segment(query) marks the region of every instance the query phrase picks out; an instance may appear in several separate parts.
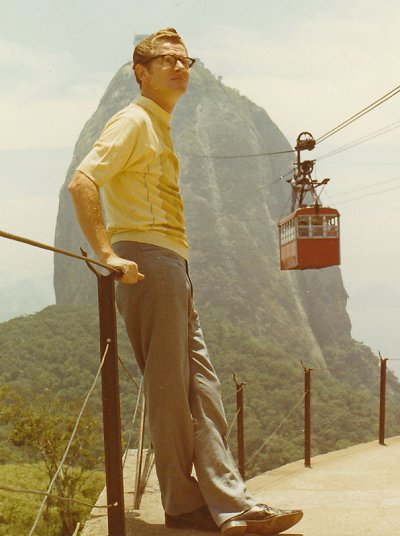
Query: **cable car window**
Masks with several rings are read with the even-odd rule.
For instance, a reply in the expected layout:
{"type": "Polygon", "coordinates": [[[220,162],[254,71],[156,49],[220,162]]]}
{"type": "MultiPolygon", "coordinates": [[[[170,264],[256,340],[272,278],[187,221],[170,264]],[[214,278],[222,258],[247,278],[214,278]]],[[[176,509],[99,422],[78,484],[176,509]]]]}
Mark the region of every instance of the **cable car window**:
{"type": "Polygon", "coordinates": [[[338,218],[337,216],[325,216],[324,227],[324,236],[329,237],[338,237],[339,233],[338,218]]]}
{"type": "Polygon", "coordinates": [[[318,216],[315,215],[311,217],[311,221],[313,226],[316,225],[322,225],[323,221],[323,216],[318,215],[318,216]]]}
{"type": "Polygon", "coordinates": [[[289,221],[284,223],[280,226],[280,240],[281,244],[286,244],[294,240],[295,238],[295,231],[293,219],[289,221]]]}
{"type": "Polygon", "coordinates": [[[310,218],[311,222],[312,232],[312,237],[322,237],[323,235],[323,217],[319,215],[315,215],[310,218]]]}
{"type": "Polygon", "coordinates": [[[297,236],[303,238],[308,238],[310,235],[310,218],[307,216],[299,216],[298,219],[298,226],[297,230],[298,230],[297,236]]]}

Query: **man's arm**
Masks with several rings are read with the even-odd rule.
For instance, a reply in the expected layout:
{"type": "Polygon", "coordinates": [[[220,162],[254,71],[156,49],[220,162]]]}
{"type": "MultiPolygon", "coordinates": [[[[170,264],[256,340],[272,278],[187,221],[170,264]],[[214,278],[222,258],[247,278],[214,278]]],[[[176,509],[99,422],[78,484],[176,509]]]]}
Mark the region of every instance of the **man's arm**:
{"type": "Polygon", "coordinates": [[[122,258],[115,254],[108,238],[102,213],[99,191],[95,184],[83,172],[77,171],[68,186],[74,205],[79,224],[86,238],[100,261],[114,268],[116,268],[123,274],[119,280],[124,283],[132,284],[144,278],[144,275],[139,272],[137,264],[135,262],[122,258]]]}

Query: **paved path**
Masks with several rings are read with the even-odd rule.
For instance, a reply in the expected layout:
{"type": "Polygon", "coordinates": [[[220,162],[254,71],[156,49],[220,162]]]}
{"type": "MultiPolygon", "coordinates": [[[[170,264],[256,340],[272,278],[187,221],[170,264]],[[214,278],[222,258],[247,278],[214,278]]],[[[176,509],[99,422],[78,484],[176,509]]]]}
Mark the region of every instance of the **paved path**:
{"type": "MultiPolygon", "coordinates": [[[[305,514],[303,520],[286,534],[293,536],[400,536],[400,436],[387,440],[387,446],[380,446],[376,441],[315,457],[311,459],[312,469],[305,468],[302,461],[295,462],[258,476],[248,481],[248,490],[261,501],[283,508],[287,507],[302,508],[305,514]]],[[[127,536],[206,536],[211,534],[195,531],[166,529],[163,523],[163,516],[156,477],[152,474],[139,512],[133,511],[133,479],[135,454],[132,452],[128,459],[125,484],[127,517],[127,536]]],[[[92,518],[83,531],[81,536],[107,536],[106,518],[103,511],[100,516],[92,518]]],[[[105,497],[100,496],[99,503],[105,504],[105,497]]]]}

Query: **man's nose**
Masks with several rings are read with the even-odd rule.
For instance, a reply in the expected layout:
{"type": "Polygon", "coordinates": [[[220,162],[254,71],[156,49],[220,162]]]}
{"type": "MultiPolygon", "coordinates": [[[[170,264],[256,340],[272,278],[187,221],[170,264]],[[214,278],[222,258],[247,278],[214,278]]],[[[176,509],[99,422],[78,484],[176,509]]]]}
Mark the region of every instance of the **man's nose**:
{"type": "Polygon", "coordinates": [[[177,59],[176,63],[175,68],[177,68],[181,70],[185,70],[186,72],[187,68],[184,65],[180,59],[177,59]]]}

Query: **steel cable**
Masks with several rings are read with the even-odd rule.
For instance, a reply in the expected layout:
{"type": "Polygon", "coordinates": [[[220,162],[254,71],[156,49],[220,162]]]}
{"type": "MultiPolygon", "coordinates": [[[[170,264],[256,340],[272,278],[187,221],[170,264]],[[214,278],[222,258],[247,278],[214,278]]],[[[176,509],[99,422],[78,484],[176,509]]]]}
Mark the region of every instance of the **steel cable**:
{"type": "Polygon", "coordinates": [[[315,140],[317,145],[330,137],[362,117],[400,92],[400,86],[397,86],[389,92],[384,95],[380,98],[373,102],[369,105],[347,119],[315,140]]]}
{"type": "Polygon", "coordinates": [[[118,355],[118,359],[123,369],[127,376],[135,386],[138,390],[140,392],[141,387],[140,387],[130,372],[127,367],[124,363],[122,359],[118,355]]]}
{"type": "Polygon", "coordinates": [[[261,153],[249,154],[227,155],[213,155],[201,154],[181,153],[182,156],[187,156],[193,158],[197,158],[220,159],[230,159],[247,158],[260,157],[277,155],[295,153],[294,149],[289,150],[280,151],[261,153]]]}
{"type": "Polygon", "coordinates": [[[228,439],[232,430],[232,429],[234,425],[237,420],[239,414],[241,410],[241,408],[239,408],[236,413],[232,422],[228,430],[226,435],[226,439],[228,439]]]}
{"type": "Polygon", "coordinates": [[[38,490],[25,489],[17,488],[6,486],[0,484],[0,490],[3,491],[14,493],[28,494],[35,495],[45,496],[48,498],[66,502],[69,502],[86,506],[93,508],[100,508],[98,509],[106,508],[110,508],[116,505],[110,504],[112,505],[97,505],[76,499],[73,499],[68,497],[64,497],[48,493],[38,490]]]}
{"type": "Polygon", "coordinates": [[[133,435],[134,426],[136,421],[137,414],[140,403],[142,391],[143,379],[142,379],[139,386],[139,389],[135,406],[134,413],[132,419],[131,426],[128,438],[127,445],[124,456],[123,461],[123,467],[125,467],[133,435]]]}
{"type": "Polygon", "coordinates": [[[78,427],[84,411],[96,385],[99,376],[106,359],[111,342],[108,338],[106,347],[92,385],[86,397],[79,414],[72,433],[59,466],[54,475],[49,486],[38,512],[29,534],[29,536],[33,535],[42,514],[48,498],[54,485],[54,484],[60,473],[64,464],[75,437],[78,427]]]}
{"type": "Polygon", "coordinates": [[[72,252],[58,248],[39,242],[20,236],[16,235],[0,230],[0,237],[16,241],[39,248],[47,250],[77,259],[82,260],[88,263],[103,267],[112,272],[120,275],[120,271],[101,262],[82,255],[76,254],[72,252]]]}
{"type": "Polygon", "coordinates": [[[348,149],[355,147],[373,139],[379,137],[384,134],[388,133],[400,127],[400,121],[396,122],[381,128],[356,140],[336,149],[317,158],[317,161],[333,156],[348,149]]]}
{"type": "Polygon", "coordinates": [[[304,399],[307,393],[304,393],[300,399],[293,407],[280,423],[274,430],[266,439],[263,443],[260,448],[255,451],[249,458],[246,463],[248,464],[251,461],[261,452],[267,443],[278,431],[290,416],[300,404],[304,399]]]}

